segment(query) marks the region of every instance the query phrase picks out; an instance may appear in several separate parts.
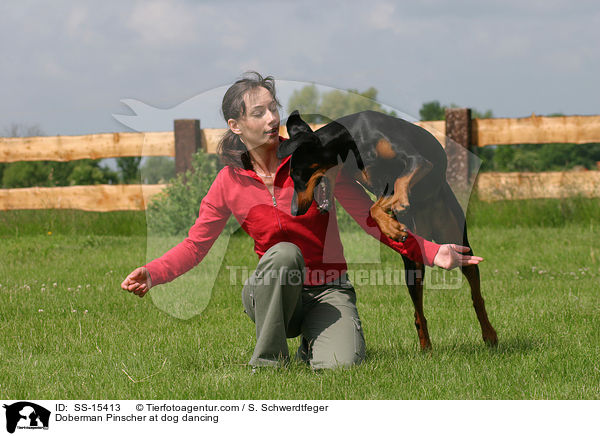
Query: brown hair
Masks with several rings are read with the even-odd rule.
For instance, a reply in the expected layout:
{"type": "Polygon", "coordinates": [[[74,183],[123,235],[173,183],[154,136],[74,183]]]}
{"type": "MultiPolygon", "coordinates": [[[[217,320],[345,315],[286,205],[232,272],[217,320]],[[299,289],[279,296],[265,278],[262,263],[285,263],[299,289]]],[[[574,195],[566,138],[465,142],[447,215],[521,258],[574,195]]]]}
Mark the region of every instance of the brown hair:
{"type": "MultiPolygon", "coordinates": [[[[262,87],[268,90],[279,107],[281,106],[276,97],[275,84],[274,78],[271,76],[264,77],[254,71],[250,71],[245,73],[243,78],[235,82],[226,92],[223,98],[222,105],[222,113],[225,120],[233,119],[237,120],[246,115],[246,106],[243,98],[246,93],[257,88],[262,87]]],[[[228,129],[221,139],[218,145],[217,152],[222,164],[245,169],[251,169],[253,168],[249,154],[246,147],[237,134],[228,129]]]]}

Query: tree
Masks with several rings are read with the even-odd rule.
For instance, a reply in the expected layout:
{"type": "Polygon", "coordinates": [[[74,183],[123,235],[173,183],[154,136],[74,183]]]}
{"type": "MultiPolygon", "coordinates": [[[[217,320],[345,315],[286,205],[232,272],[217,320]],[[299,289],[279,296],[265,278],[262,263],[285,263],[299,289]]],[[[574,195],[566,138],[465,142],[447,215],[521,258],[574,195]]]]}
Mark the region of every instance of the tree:
{"type": "Polygon", "coordinates": [[[551,143],[547,144],[526,144],[504,145],[483,147],[479,154],[483,161],[481,171],[531,171],[535,172],[544,171],[563,171],[578,167],[593,169],[597,168],[596,162],[600,161],[600,144],[572,144],[551,143]]]}
{"type": "Polygon", "coordinates": [[[87,159],[82,159],[84,160],[75,161],[72,172],[69,176],[68,181],[70,185],[82,185],[107,184],[116,184],[119,180],[117,173],[105,167],[101,167],[98,161],[87,159]]]}
{"type": "Polygon", "coordinates": [[[116,159],[117,166],[120,170],[121,182],[125,184],[131,184],[140,183],[141,176],[140,175],[140,167],[141,157],[120,157],[116,159]]]}
{"type": "Polygon", "coordinates": [[[471,117],[474,119],[481,119],[492,118],[493,114],[492,110],[489,109],[483,112],[481,112],[476,109],[472,109],[471,112],[471,117]]]}
{"type": "Polygon", "coordinates": [[[445,111],[446,107],[441,105],[439,101],[435,100],[434,101],[426,102],[424,103],[419,111],[419,116],[422,121],[426,121],[445,120],[445,111]]]}
{"type": "MultiPolygon", "coordinates": [[[[0,165],[0,179],[2,188],[19,188],[35,186],[42,186],[47,187],[60,186],[114,183],[118,183],[118,176],[114,171],[100,166],[100,162],[96,160],[84,159],[75,161],[62,162],[50,161],[22,161],[0,165]]],[[[44,134],[40,127],[36,125],[28,126],[14,123],[4,129],[4,136],[15,137],[43,136],[44,134]]]]}
{"type": "MultiPolygon", "coordinates": [[[[420,119],[423,121],[445,120],[445,112],[447,108],[455,108],[460,107],[453,103],[448,106],[442,105],[436,100],[432,100],[434,101],[425,102],[419,111],[420,119]]],[[[471,109],[471,116],[473,119],[492,118],[494,113],[489,109],[483,112],[476,109],[471,109]]]]}
{"type": "Polygon", "coordinates": [[[173,158],[161,156],[150,156],[145,159],[141,171],[141,175],[143,184],[152,184],[165,183],[175,177],[175,166],[173,158]]]}
{"type": "Polygon", "coordinates": [[[294,90],[288,102],[288,110],[290,113],[294,110],[298,110],[301,114],[310,114],[306,117],[305,121],[312,123],[320,122],[320,118],[315,115],[319,113],[319,93],[317,88],[314,84],[305,86],[299,90],[294,90]]]}
{"type": "Polygon", "coordinates": [[[396,115],[394,111],[387,112],[376,99],[378,92],[373,86],[362,92],[352,89],[346,91],[338,90],[333,90],[320,95],[314,84],[305,86],[299,90],[294,91],[288,103],[287,108],[288,112],[298,110],[306,121],[313,123],[321,123],[347,115],[366,110],[372,110],[390,114],[394,116],[396,115]]]}
{"type": "Polygon", "coordinates": [[[3,136],[10,137],[22,137],[43,136],[44,134],[42,129],[38,124],[30,125],[26,125],[15,123],[11,123],[10,125],[3,129],[3,136]]]}
{"type": "MultiPolygon", "coordinates": [[[[10,125],[4,128],[2,132],[2,136],[9,137],[21,137],[38,136],[42,136],[43,133],[39,125],[32,125],[28,126],[15,123],[11,123],[10,125]]],[[[8,168],[16,164],[0,163],[0,182],[3,182],[4,171],[8,168]]],[[[37,169],[31,168],[31,170],[27,169],[26,171],[33,172],[37,169]]],[[[11,180],[14,176],[11,175],[11,180]]]]}
{"type": "Polygon", "coordinates": [[[34,186],[47,186],[50,179],[51,169],[50,165],[44,165],[42,161],[30,162],[23,161],[8,164],[7,163],[3,171],[2,182],[2,188],[20,188],[34,186]]]}

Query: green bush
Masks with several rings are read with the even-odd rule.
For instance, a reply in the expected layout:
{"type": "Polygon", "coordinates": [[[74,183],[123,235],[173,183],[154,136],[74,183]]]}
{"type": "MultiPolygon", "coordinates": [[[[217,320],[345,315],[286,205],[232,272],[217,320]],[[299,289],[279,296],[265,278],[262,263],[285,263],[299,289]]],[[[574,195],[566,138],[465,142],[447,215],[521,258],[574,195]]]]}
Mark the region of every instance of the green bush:
{"type": "Polygon", "coordinates": [[[208,154],[200,150],[193,155],[192,170],[184,173],[169,181],[169,186],[153,201],[149,205],[147,209],[147,216],[148,229],[150,233],[164,235],[175,235],[184,234],[194,223],[197,218],[201,201],[208,191],[220,168],[217,156],[208,154]]]}

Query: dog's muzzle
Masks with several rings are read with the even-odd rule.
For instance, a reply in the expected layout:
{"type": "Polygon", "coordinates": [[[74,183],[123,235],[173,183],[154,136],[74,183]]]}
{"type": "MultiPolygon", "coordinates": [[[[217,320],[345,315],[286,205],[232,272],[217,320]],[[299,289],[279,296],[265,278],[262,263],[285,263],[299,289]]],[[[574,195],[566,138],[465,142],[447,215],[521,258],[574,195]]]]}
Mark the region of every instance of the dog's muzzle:
{"type": "Polygon", "coordinates": [[[328,213],[332,203],[330,182],[328,178],[324,176],[320,180],[315,189],[313,196],[314,199],[317,204],[317,207],[320,213],[328,213]]]}
{"type": "Polygon", "coordinates": [[[309,201],[305,201],[306,197],[303,193],[301,202],[299,199],[298,193],[294,190],[291,206],[291,216],[300,216],[305,214],[308,210],[313,200],[316,203],[317,209],[320,213],[328,213],[332,203],[330,182],[327,177],[321,177],[313,190],[312,197],[309,201]]]}

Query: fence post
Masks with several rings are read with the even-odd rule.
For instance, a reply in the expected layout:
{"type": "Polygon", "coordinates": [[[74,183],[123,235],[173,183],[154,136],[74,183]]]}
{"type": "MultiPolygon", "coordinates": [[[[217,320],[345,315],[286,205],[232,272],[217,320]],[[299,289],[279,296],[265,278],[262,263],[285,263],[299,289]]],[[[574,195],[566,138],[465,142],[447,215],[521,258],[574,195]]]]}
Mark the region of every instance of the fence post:
{"type": "Polygon", "coordinates": [[[450,185],[459,189],[468,189],[470,180],[469,155],[469,150],[472,144],[471,131],[471,109],[467,108],[447,108],[445,111],[446,127],[446,152],[448,159],[448,163],[446,175],[450,185]]]}
{"type": "Polygon", "coordinates": [[[174,124],[175,152],[175,170],[176,174],[184,173],[186,171],[192,169],[192,156],[201,146],[201,140],[200,121],[196,119],[175,119],[174,124]]]}

